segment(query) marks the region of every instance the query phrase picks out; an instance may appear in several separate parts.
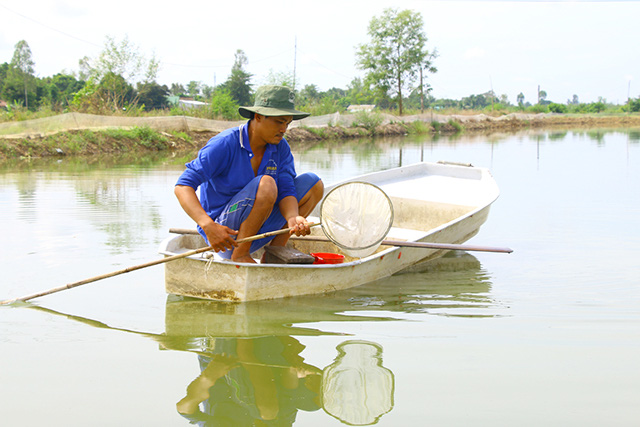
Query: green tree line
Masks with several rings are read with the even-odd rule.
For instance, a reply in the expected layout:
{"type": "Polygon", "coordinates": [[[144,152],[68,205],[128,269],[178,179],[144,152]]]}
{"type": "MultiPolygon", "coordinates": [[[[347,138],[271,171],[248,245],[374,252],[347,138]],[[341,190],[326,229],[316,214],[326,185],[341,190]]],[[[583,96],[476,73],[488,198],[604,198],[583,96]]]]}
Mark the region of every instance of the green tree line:
{"type": "MultiPolygon", "coordinates": [[[[72,111],[100,114],[184,114],[217,119],[239,119],[237,107],[253,103],[254,76],[245,70],[250,61],[242,49],[236,51],[232,68],[226,81],[214,87],[195,81],[165,85],[157,82],[159,62],[155,57],[147,58],[125,37],[121,42],[107,36],[102,52],[95,58],[84,57],[79,62],[79,71],[75,73],[62,72],[50,77],[39,78],[35,74],[35,63],[28,43],[24,40],[17,42],[11,61],[0,64],[0,99],[7,104],[1,116],[7,121],[21,118],[20,112],[30,112],[44,115],[72,111]],[[205,103],[202,107],[185,110],[175,103],[181,96],[205,103]]],[[[596,113],[604,111],[640,112],[640,98],[630,100],[623,106],[609,104],[603,98],[594,103],[579,103],[577,95],[563,103],[548,101],[546,91],[539,89],[537,99],[528,102],[521,92],[513,105],[505,95],[496,95],[493,91],[470,95],[458,100],[433,98],[427,76],[438,71],[434,64],[438,56],[437,49],[428,49],[423,19],[419,12],[389,8],[370,21],[367,32],[370,41],[356,47],[356,65],[365,75],[355,78],[344,88],[332,88],[322,92],[314,83],[295,87],[295,77],[289,73],[271,71],[262,82],[291,86],[296,90],[298,106],[316,115],[344,112],[349,105],[375,105],[377,109],[401,115],[423,112],[427,110],[464,110],[506,112],[518,111],[568,113],[596,113]]]]}

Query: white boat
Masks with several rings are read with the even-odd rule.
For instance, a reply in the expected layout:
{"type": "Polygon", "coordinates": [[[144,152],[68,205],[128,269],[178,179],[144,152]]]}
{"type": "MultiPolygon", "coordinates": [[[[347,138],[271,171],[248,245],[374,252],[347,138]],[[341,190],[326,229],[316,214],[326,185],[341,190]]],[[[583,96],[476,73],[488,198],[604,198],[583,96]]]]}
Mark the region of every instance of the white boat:
{"type": "MultiPolygon", "coordinates": [[[[383,278],[443,255],[447,250],[383,245],[373,254],[362,258],[345,257],[342,264],[257,264],[237,263],[206,253],[189,256],[165,263],[165,279],[166,291],[171,294],[207,299],[233,301],[249,301],[282,298],[300,295],[317,294],[351,288],[383,278]]],[[[500,190],[488,169],[466,165],[441,163],[421,163],[358,176],[326,188],[325,195],[332,188],[344,182],[363,181],[377,185],[390,197],[394,210],[394,223],[386,239],[398,241],[461,244],[477,234],[481,225],[487,220],[491,204],[497,199],[500,190]]],[[[201,236],[184,234],[167,238],[160,246],[159,252],[166,256],[172,256],[206,246],[201,236]]],[[[326,252],[342,253],[334,243],[291,239],[289,245],[304,253],[326,252]]],[[[314,227],[313,235],[323,236],[321,227],[314,227]]],[[[262,250],[251,255],[260,259],[262,250]]],[[[319,216],[315,210],[312,215],[319,216]]]]}

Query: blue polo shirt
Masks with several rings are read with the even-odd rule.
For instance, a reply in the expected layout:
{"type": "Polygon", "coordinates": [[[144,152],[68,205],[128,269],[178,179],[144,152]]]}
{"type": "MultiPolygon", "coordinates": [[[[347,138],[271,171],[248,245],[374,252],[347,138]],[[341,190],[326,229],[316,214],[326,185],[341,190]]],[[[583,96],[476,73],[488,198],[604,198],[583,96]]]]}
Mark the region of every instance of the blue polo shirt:
{"type": "MultiPolygon", "coordinates": [[[[218,217],[227,203],[255,177],[251,164],[253,153],[250,146],[248,132],[249,122],[240,126],[227,130],[213,137],[199,152],[197,158],[186,164],[186,169],[177,181],[176,185],[185,185],[196,189],[200,186],[200,201],[204,209],[210,217],[214,219],[218,217]]],[[[278,195],[276,205],[284,198],[288,196],[297,196],[293,181],[296,175],[293,157],[289,146],[286,140],[282,139],[279,144],[268,144],[258,171],[258,175],[271,175],[277,183],[278,195]]]]}

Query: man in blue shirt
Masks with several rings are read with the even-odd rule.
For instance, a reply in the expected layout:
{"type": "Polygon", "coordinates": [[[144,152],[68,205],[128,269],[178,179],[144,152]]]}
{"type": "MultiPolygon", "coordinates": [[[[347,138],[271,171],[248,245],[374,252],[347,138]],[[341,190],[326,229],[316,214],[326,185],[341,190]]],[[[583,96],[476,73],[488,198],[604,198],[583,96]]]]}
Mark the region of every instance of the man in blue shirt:
{"type": "Polygon", "coordinates": [[[188,163],[175,188],[175,193],[183,209],[198,225],[198,230],[212,247],[224,257],[237,262],[255,262],[250,254],[271,241],[272,245],[285,246],[291,234],[306,235],[311,232],[306,218],[321,199],[324,191],[323,183],[317,175],[310,173],[296,175],[293,158],[288,143],[283,137],[290,122],[309,116],[309,114],[295,110],[293,90],[282,86],[265,86],[257,89],[254,107],[239,107],[239,113],[250,120],[241,126],[224,131],[210,140],[199,152],[197,158],[188,163]],[[235,240],[280,229],[285,226],[291,228],[291,233],[239,244],[235,240]],[[195,193],[200,186],[200,199],[195,193]]]}

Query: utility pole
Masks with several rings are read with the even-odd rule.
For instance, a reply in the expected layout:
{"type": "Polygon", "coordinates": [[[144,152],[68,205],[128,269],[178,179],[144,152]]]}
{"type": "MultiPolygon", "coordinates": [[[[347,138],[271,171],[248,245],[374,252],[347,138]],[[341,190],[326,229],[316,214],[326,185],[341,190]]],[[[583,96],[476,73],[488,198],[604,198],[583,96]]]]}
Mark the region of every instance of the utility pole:
{"type": "Polygon", "coordinates": [[[423,81],[423,70],[421,65],[420,70],[420,84],[421,104],[421,114],[424,114],[424,100],[423,81]]]}
{"type": "Polygon", "coordinates": [[[295,36],[294,43],[294,56],[293,75],[293,91],[295,91],[296,79],[296,75],[297,49],[297,36],[295,36]]]}
{"type": "Polygon", "coordinates": [[[628,114],[630,114],[631,110],[630,90],[630,88],[631,80],[629,80],[628,85],[628,95],[627,100],[628,114]]]}

